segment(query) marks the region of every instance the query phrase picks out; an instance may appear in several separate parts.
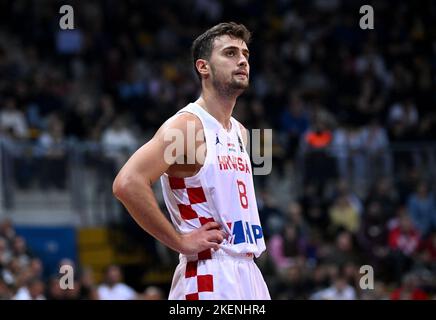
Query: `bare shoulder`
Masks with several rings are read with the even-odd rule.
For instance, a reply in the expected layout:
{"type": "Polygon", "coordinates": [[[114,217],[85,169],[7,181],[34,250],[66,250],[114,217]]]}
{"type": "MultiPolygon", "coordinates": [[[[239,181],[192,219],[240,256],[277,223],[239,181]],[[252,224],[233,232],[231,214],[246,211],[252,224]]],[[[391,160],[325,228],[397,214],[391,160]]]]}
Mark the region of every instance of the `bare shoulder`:
{"type": "Polygon", "coordinates": [[[177,114],[168,119],[162,126],[161,129],[165,130],[166,129],[176,128],[185,131],[187,130],[188,125],[195,125],[196,130],[198,129],[202,129],[202,124],[199,118],[195,115],[189,112],[182,112],[184,113],[177,114]]]}
{"type": "Polygon", "coordinates": [[[201,142],[204,138],[203,127],[201,120],[195,115],[191,113],[187,112],[182,113],[173,115],[172,117],[165,121],[159,129],[156,134],[157,139],[165,146],[169,144],[173,144],[175,138],[176,143],[183,143],[186,149],[186,143],[188,139],[192,139],[198,138],[201,142]]]}

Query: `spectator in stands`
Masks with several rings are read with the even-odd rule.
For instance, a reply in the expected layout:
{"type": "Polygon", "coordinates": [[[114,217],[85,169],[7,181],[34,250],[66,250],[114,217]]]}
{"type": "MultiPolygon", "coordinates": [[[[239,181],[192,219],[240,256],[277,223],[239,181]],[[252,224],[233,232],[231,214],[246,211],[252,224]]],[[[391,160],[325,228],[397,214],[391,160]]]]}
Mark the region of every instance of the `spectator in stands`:
{"type": "Polygon", "coordinates": [[[359,246],[365,251],[365,254],[368,259],[368,264],[373,267],[377,275],[385,273],[383,272],[388,272],[385,267],[385,261],[389,253],[388,240],[388,236],[389,232],[387,224],[387,220],[385,217],[381,203],[375,200],[368,203],[367,208],[362,217],[362,221],[358,235],[359,246]]]}
{"type": "Polygon", "coordinates": [[[309,229],[306,221],[304,218],[301,204],[297,201],[291,201],[288,206],[286,213],[285,219],[288,223],[292,224],[296,227],[297,231],[300,235],[301,239],[302,238],[306,237],[309,232],[309,229]]]}
{"type": "Polygon", "coordinates": [[[380,122],[377,118],[373,118],[368,126],[363,129],[361,133],[362,136],[364,152],[367,158],[367,164],[369,167],[366,172],[371,173],[370,182],[376,181],[380,177],[391,175],[392,169],[391,156],[389,153],[389,140],[387,132],[380,122]]]}
{"type": "Polygon", "coordinates": [[[41,187],[45,189],[52,187],[52,186],[58,189],[64,189],[66,185],[67,157],[67,146],[64,134],[64,124],[57,114],[52,114],[48,117],[47,124],[47,130],[40,135],[38,141],[40,160],[40,174],[39,178],[41,187]]]}
{"type": "Polygon", "coordinates": [[[335,201],[330,208],[329,211],[330,223],[331,221],[330,227],[333,232],[342,228],[356,235],[358,229],[360,225],[360,216],[356,208],[352,204],[349,200],[346,195],[340,195],[335,201]]]}
{"type": "Polygon", "coordinates": [[[306,212],[305,219],[307,222],[312,231],[322,234],[325,233],[328,228],[329,222],[329,218],[327,210],[323,209],[325,207],[318,203],[320,201],[317,201],[310,205],[309,206],[306,212]]]}
{"type": "Polygon", "coordinates": [[[333,245],[327,241],[319,251],[320,259],[321,263],[336,266],[343,268],[347,264],[351,263],[357,265],[361,262],[361,258],[358,250],[356,250],[356,246],[354,238],[352,234],[348,231],[342,231],[337,234],[335,239],[335,243],[333,245]]]}
{"type": "Polygon", "coordinates": [[[378,203],[381,207],[380,208],[380,212],[382,219],[385,223],[395,215],[395,209],[399,203],[399,199],[398,192],[395,188],[390,178],[385,177],[376,181],[373,186],[369,191],[366,200],[367,204],[374,202],[378,203]]]}
{"type": "Polygon", "coordinates": [[[436,201],[434,196],[432,192],[430,192],[427,182],[421,181],[416,188],[416,192],[411,195],[408,199],[407,205],[410,216],[414,224],[422,236],[424,237],[430,232],[432,228],[436,228],[436,201]]]}
{"type": "Polygon", "coordinates": [[[292,300],[301,299],[307,299],[307,294],[310,288],[309,286],[310,284],[307,279],[302,267],[297,263],[294,262],[285,269],[283,273],[279,275],[279,284],[277,289],[278,293],[278,299],[292,300]]]}
{"type": "Polygon", "coordinates": [[[388,120],[391,126],[395,125],[396,123],[400,123],[404,126],[405,130],[410,131],[416,129],[418,125],[419,116],[418,111],[414,102],[411,97],[406,97],[402,102],[396,103],[392,105],[389,111],[388,120]]]}
{"type": "Polygon", "coordinates": [[[426,292],[419,288],[419,283],[418,279],[416,275],[412,273],[408,273],[403,276],[402,281],[402,285],[398,288],[393,291],[390,296],[391,300],[424,300],[428,299],[428,295],[426,292]]]}
{"type": "Polygon", "coordinates": [[[427,268],[433,272],[436,272],[436,230],[433,230],[422,242],[420,248],[421,261],[422,261],[427,268]]]}
{"type": "Polygon", "coordinates": [[[0,221],[0,237],[2,237],[9,243],[11,243],[13,240],[16,234],[15,230],[13,226],[12,220],[9,218],[5,218],[1,220],[0,221]]]}
{"type": "Polygon", "coordinates": [[[32,256],[29,263],[28,268],[31,275],[33,277],[42,279],[43,277],[43,264],[40,258],[33,256],[32,256]]]}
{"type": "Polygon", "coordinates": [[[330,154],[330,149],[332,144],[333,138],[331,130],[319,119],[315,119],[312,127],[302,136],[302,140],[300,142],[300,147],[303,157],[304,157],[305,167],[304,171],[305,183],[317,184],[320,188],[324,188],[327,182],[335,176],[335,167],[330,154]]]}
{"type": "Polygon", "coordinates": [[[287,221],[283,227],[282,232],[271,237],[268,243],[268,248],[270,256],[279,272],[282,272],[293,263],[297,256],[304,254],[304,240],[295,225],[287,221]]]}
{"type": "Polygon", "coordinates": [[[327,210],[325,210],[325,206],[323,198],[315,184],[309,183],[304,185],[303,191],[298,201],[302,206],[304,214],[303,214],[305,221],[311,229],[312,231],[316,231],[321,234],[324,233],[327,228],[329,221],[327,210]]]}
{"type": "Polygon", "coordinates": [[[98,294],[97,287],[95,283],[93,272],[91,268],[87,267],[84,267],[80,275],[80,285],[81,283],[80,292],[80,299],[83,300],[98,300],[98,294]]]}
{"type": "Polygon", "coordinates": [[[286,150],[287,150],[287,157],[293,158],[298,148],[298,144],[300,141],[302,135],[306,132],[309,127],[310,123],[308,109],[307,111],[307,106],[303,101],[299,93],[293,91],[289,96],[287,104],[281,115],[281,130],[284,134],[286,150]]]}
{"type": "Polygon", "coordinates": [[[64,299],[67,300],[81,300],[82,298],[81,294],[82,292],[82,285],[81,281],[77,278],[74,278],[73,282],[74,284],[72,288],[64,290],[64,299]]]}
{"type": "MultiPolygon", "coordinates": [[[[415,141],[418,132],[419,116],[418,110],[412,98],[410,97],[406,97],[399,103],[393,104],[390,108],[386,125],[389,129],[390,141],[395,142],[408,142],[415,141]]],[[[415,165],[415,161],[414,157],[415,153],[414,151],[399,150],[394,153],[394,170],[399,171],[403,171],[415,165]]]]}
{"type": "Polygon", "coordinates": [[[45,286],[43,281],[37,278],[33,278],[28,280],[26,286],[20,287],[17,292],[13,298],[15,300],[46,300],[44,293],[45,286]]]}
{"type": "Polygon", "coordinates": [[[134,134],[132,130],[127,123],[127,119],[123,117],[119,117],[114,120],[112,124],[104,130],[101,140],[105,153],[106,157],[114,162],[115,168],[120,168],[122,164],[124,164],[127,158],[137,146],[137,141],[134,134]]]}
{"type": "Polygon", "coordinates": [[[134,289],[122,282],[122,275],[120,267],[116,265],[111,265],[106,269],[105,276],[105,282],[98,287],[98,296],[100,300],[132,300],[136,299],[137,294],[134,289]]]}
{"type": "Polygon", "coordinates": [[[414,225],[408,213],[406,208],[399,208],[397,223],[393,222],[394,226],[391,227],[388,238],[389,247],[392,251],[390,255],[391,259],[391,263],[394,271],[393,273],[395,280],[399,282],[403,273],[409,271],[413,263],[413,257],[417,252],[420,241],[420,237],[419,232],[414,225]]]}
{"type": "Polygon", "coordinates": [[[13,241],[12,246],[12,254],[14,259],[17,259],[18,264],[19,263],[20,267],[26,267],[30,264],[31,258],[31,254],[27,246],[26,240],[22,237],[20,236],[16,236],[13,241]]]}
{"type": "Polygon", "coordinates": [[[64,291],[60,286],[60,279],[56,274],[48,279],[48,282],[46,290],[46,294],[47,300],[64,300],[64,291]]]}
{"type": "Polygon", "coordinates": [[[140,300],[164,300],[165,298],[164,294],[162,289],[156,286],[149,286],[144,289],[143,293],[138,295],[137,299],[140,300]]]}
{"type": "Polygon", "coordinates": [[[374,289],[368,290],[369,289],[360,290],[360,300],[388,300],[389,298],[389,291],[385,283],[381,281],[376,280],[374,284],[374,289]]]}
{"type": "Polygon", "coordinates": [[[357,299],[356,292],[355,288],[348,284],[346,279],[342,274],[338,274],[332,282],[333,282],[332,286],[321,290],[313,294],[310,299],[315,300],[353,300],[357,299]]]}
{"type": "Polygon", "coordinates": [[[85,141],[90,138],[92,129],[94,126],[92,114],[93,114],[95,107],[91,96],[83,94],[75,98],[77,100],[71,107],[65,110],[65,132],[67,136],[71,136],[75,138],[80,140],[85,141]]]}
{"type": "Polygon", "coordinates": [[[114,106],[114,102],[112,96],[106,94],[101,97],[98,106],[94,112],[93,116],[92,116],[95,121],[96,125],[92,129],[91,137],[93,141],[99,141],[105,129],[109,127],[113,122],[116,115],[116,111],[114,106]]]}
{"type": "Polygon", "coordinates": [[[284,221],[284,216],[282,210],[278,207],[277,202],[268,191],[261,192],[259,200],[258,199],[259,214],[261,222],[264,227],[264,236],[266,240],[270,238],[273,235],[278,233],[282,230],[284,221]]]}
{"type": "Polygon", "coordinates": [[[6,100],[3,108],[0,108],[0,133],[7,136],[11,138],[22,139],[26,138],[28,134],[28,126],[25,117],[24,113],[17,107],[17,103],[15,98],[11,97],[6,100]]]}
{"type": "Polygon", "coordinates": [[[361,128],[354,124],[350,123],[345,126],[334,131],[334,136],[332,144],[332,150],[336,158],[337,164],[341,179],[347,179],[351,186],[360,193],[364,190],[369,182],[366,175],[367,165],[367,160],[365,150],[365,144],[364,137],[362,134],[361,128]]]}
{"type": "Polygon", "coordinates": [[[10,250],[7,242],[6,239],[0,236],[0,269],[4,267],[10,262],[12,258],[12,254],[10,250]]]}

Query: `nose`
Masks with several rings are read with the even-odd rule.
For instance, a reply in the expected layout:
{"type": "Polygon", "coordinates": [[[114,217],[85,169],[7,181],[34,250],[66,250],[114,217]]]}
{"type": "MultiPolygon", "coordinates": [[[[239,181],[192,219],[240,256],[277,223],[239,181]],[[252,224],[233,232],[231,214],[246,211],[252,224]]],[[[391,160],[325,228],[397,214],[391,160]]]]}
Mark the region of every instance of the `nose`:
{"type": "Polygon", "coordinates": [[[239,67],[243,66],[247,66],[248,65],[248,61],[246,57],[245,58],[244,54],[241,54],[240,57],[238,64],[239,67]]]}

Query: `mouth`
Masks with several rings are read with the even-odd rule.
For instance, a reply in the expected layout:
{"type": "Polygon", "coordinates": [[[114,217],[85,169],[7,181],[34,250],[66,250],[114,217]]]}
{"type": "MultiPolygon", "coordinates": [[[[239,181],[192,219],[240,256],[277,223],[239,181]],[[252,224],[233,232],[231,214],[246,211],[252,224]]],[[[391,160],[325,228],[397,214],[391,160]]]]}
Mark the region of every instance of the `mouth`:
{"type": "Polygon", "coordinates": [[[237,76],[244,77],[248,78],[248,73],[245,71],[239,71],[235,72],[236,77],[237,76]]]}

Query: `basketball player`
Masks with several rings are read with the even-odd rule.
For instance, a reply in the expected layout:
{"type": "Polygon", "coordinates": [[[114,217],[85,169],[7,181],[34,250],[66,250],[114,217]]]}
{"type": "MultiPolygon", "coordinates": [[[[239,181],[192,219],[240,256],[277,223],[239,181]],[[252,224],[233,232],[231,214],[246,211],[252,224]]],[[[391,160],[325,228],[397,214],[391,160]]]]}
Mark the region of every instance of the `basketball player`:
{"type": "Polygon", "coordinates": [[[151,140],[135,152],[120,171],[113,184],[114,193],[135,220],[142,228],[167,246],[180,253],[180,262],[175,271],[168,299],[186,300],[219,299],[270,299],[269,291],[253,257],[259,257],[266,248],[259,219],[253,183],[250,160],[245,146],[247,139],[246,129],[231,116],[237,99],[249,85],[249,51],[247,46],[251,35],[244,25],[231,22],[218,24],[199,36],[192,45],[192,51],[195,70],[201,81],[202,90],[199,98],[182,109],[164,123],[151,140]],[[160,176],[164,197],[173,225],[166,218],[159,208],[151,186],[160,176]]]}

